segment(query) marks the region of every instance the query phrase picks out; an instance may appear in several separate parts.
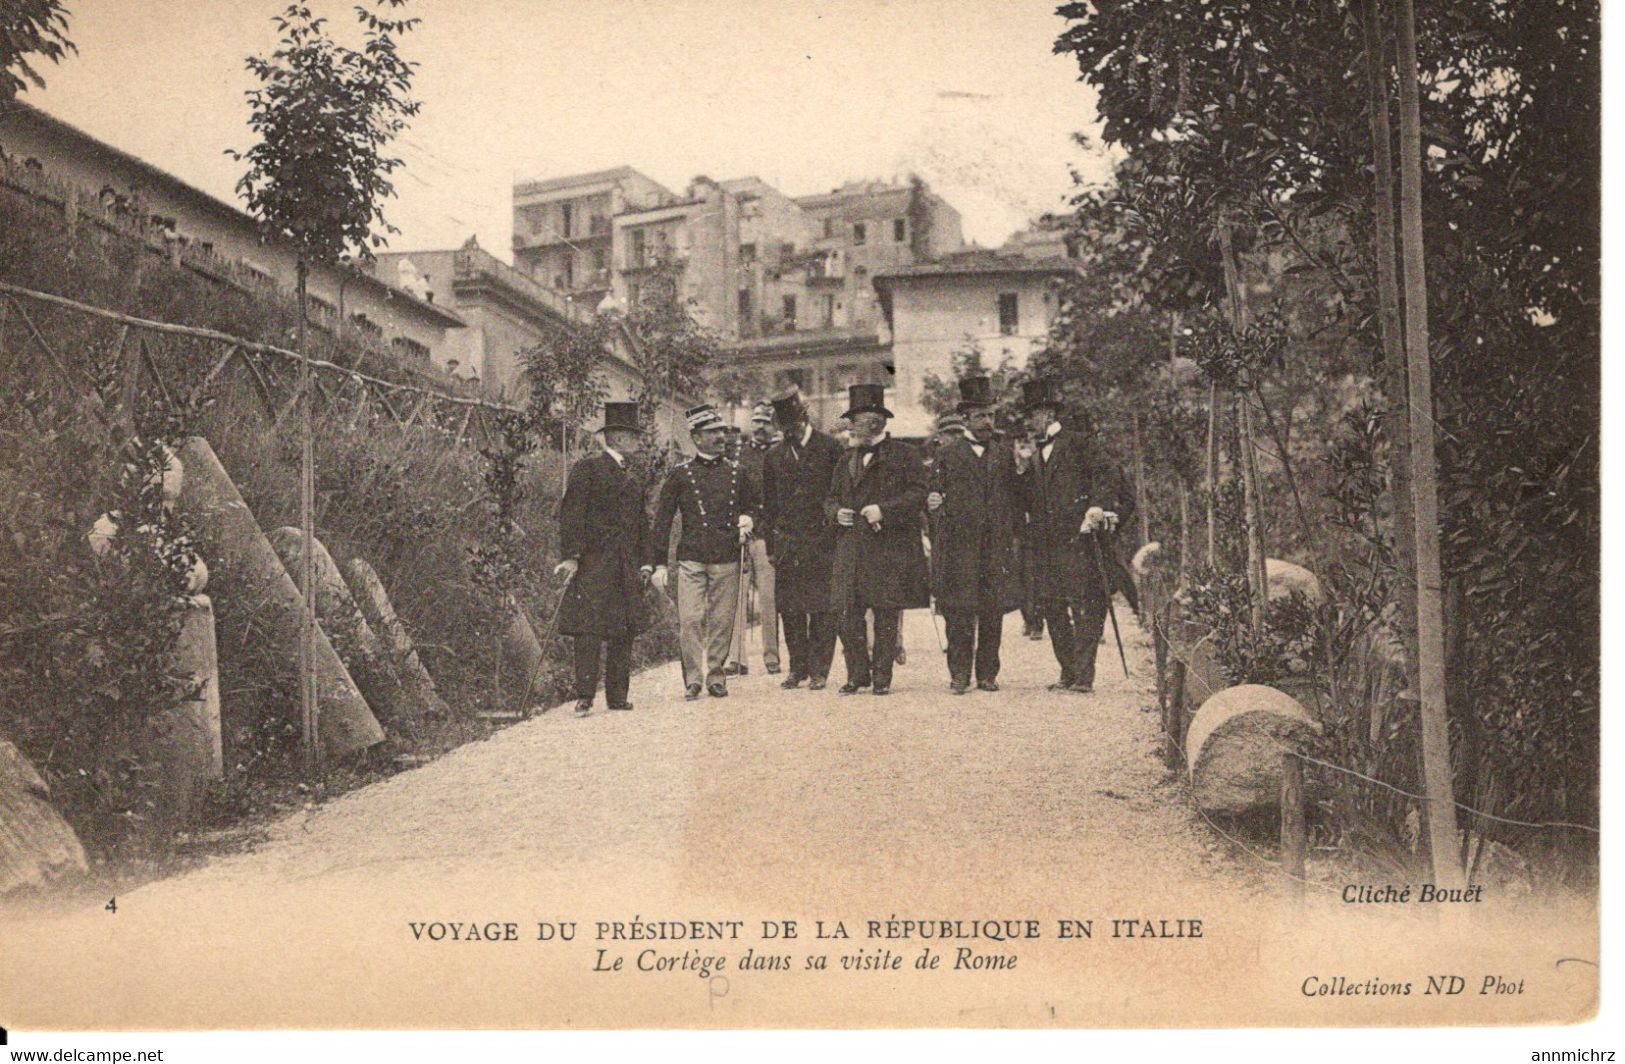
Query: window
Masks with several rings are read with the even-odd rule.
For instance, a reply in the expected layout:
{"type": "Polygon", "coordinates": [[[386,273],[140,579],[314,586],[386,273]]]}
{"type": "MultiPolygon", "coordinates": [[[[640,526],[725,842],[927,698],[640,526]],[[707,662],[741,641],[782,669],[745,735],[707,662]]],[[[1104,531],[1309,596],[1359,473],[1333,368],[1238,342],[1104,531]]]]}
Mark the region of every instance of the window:
{"type": "Polygon", "coordinates": [[[1002,335],[1015,335],[1019,329],[1018,306],[1018,293],[1001,293],[998,297],[999,328],[1002,335]]]}
{"type": "Polygon", "coordinates": [[[575,275],[574,262],[574,257],[570,255],[566,255],[563,261],[564,270],[562,287],[567,290],[574,288],[575,275]]]}
{"type": "Polygon", "coordinates": [[[907,229],[906,224],[906,220],[901,218],[893,220],[893,238],[894,242],[899,243],[905,242],[907,229]]]}
{"type": "Polygon", "coordinates": [[[824,328],[830,328],[834,327],[835,298],[833,294],[826,294],[821,297],[821,323],[824,328]]]}
{"type": "Polygon", "coordinates": [[[740,288],[737,293],[738,301],[738,316],[742,325],[750,321],[753,315],[753,298],[751,288],[740,288]]]}
{"type": "Polygon", "coordinates": [[[756,258],[756,245],[753,243],[744,243],[740,245],[739,251],[740,263],[747,264],[755,262],[756,258]]]}
{"type": "Polygon", "coordinates": [[[858,222],[853,224],[853,243],[856,245],[862,245],[866,243],[866,224],[862,222],[858,222]]]}
{"type": "Polygon", "coordinates": [[[415,361],[428,362],[430,353],[429,348],[424,344],[406,337],[395,337],[390,343],[395,352],[405,358],[415,361]]]}
{"type": "Polygon", "coordinates": [[[312,319],[330,321],[337,317],[335,305],[320,297],[309,294],[308,301],[312,312],[312,319]]]}
{"type": "Polygon", "coordinates": [[[375,340],[381,338],[383,331],[381,326],[362,313],[358,313],[352,315],[351,321],[354,327],[361,333],[375,340]]]}
{"type": "Polygon", "coordinates": [[[572,235],[573,209],[573,205],[569,203],[564,203],[561,207],[561,235],[567,238],[572,235]]]}
{"type": "Polygon", "coordinates": [[[646,265],[647,252],[646,247],[646,234],[642,228],[629,230],[630,244],[628,255],[628,268],[640,268],[646,265]]]}
{"type": "Polygon", "coordinates": [[[627,287],[627,305],[629,310],[639,307],[641,300],[641,288],[637,281],[629,281],[627,287]]]}
{"type": "Polygon", "coordinates": [[[822,224],[823,237],[827,239],[834,238],[835,234],[835,226],[834,219],[825,217],[822,224]]]}
{"type": "Polygon", "coordinates": [[[603,248],[595,248],[592,253],[592,263],[594,272],[600,274],[607,268],[607,251],[603,248]]]}
{"type": "Polygon", "coordinates": [[[795,295],[785,295],[782,302],[783,310],[782,318],[786,332],[792,332],[796,330],[797,300],[795,295]]]}
{"type": "Polygon", "coordinates": [[[534,207],[526,211],[529,229],[532,235],[541,234],[545,228],[545,217],[544,208],[534,207]]]}

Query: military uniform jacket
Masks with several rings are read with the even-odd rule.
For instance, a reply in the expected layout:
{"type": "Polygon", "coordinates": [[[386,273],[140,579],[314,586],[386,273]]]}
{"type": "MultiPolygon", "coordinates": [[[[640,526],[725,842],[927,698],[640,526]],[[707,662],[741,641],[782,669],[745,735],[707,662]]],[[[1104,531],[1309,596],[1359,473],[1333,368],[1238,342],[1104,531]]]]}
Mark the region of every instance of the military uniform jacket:
{"type": "Polygon", "coordinates": [[[774,445],[768,452],[763,466],[763,524],[767,548],[775,569],[775,592],[777,608],[783,613],[815,613],[829,610],[831,578],[837,535],[824,509],[835,468],[846,455],[846,449],[833,438],[814,429],[805,444],[787,439],[774,445]]]}
{"type": "Polygon", "coordinates": [[[738,563],[740,555],[737,520],[741,514],[757,518],[759,503],[756,485],[737,461],[720,456],[710,460],[697,456],[672,468],[661,488],[655,511],[652,534],[645,559],[651,565],[665,564],[666,550],[673,520],[680,512],[682,519],[681,533],[676,550],[676,560],[709,564],[738,563]]]}
{"type": "Polygon", "coordinates": [[[1118,513],[1120,525],[1129,523],[1134,513],[1133,497],[1121,472],[1098,447],[1072,430],[1064,429],[1057,434],[1048,460],[1035,452],[1019,480],[1023,502],[1030,521],[1025,542],[1034,554],[1035,595],[1040,598],[1061,599],[1077,604],[1104,601],[1108,588],[1132,587],[1117,551],[1115,535],[1096,533],[1080,535],[1085,513],[1093,506],[1118,513]],[[1101,581],[1102,568],[1110,584],[1101,581]]]}
{"type": "Polygon", "coordinates": [[[559,515],[560,557],[577,559],[578,570],[566,589],[559,610],[557,626],[560,633],[614,639],[630,637],[647,625],[639,568],[647,550],[646,492],[639,478],[624,469],[606,452],[579,459],[570,471],[559,515]]]}
{"type": "Polygon", "coordinates": [[[920,608],[929,604],[929,590],[921,533],[927,488],[926,469],[916,448],[888,437],[882,441],[866,466],[862,463],[860,450],[850,449],[837,463],[825,505],[827,521],[836,527],[836,551],[831,581],[831,609],[841,613],[852,608],[920,608]],[[877,533],[859,513],[850,529],[836,524],[836,512],[843,507],[858,511],[871,504],[880,506],[883,527],[877,533]]]}
{"type": "Polygon", "coordinates": [[[969,440],[960,438],[939,449],[931,475],[931,490],[944,494],[943,504],[932,515],[931,589],[939,608],[973,610],[985,614],[999,614],[1019,606],[1013,570],[1013,541],[1025,517],[1012,449],[1002,444],[988,443],[979,458],[969,440]]]}

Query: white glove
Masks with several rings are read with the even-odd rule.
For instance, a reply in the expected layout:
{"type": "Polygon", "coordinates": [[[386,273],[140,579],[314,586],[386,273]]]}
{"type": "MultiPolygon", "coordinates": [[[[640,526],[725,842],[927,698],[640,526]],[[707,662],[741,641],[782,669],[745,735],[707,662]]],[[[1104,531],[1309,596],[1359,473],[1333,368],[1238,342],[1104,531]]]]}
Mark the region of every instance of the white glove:
{"type": "Polygon", "coordinates": [[[881,523],[882,517],[880,508],[875,504],[871,504],[862,508],[860,512],[864,519],[872,526],[877,526],[881,523]]]}
{"type": "Polygon", "coordinates": [[[1102,526],[1104,522],[1104,512],[1102,508],[1095,506],[1087,510],[1080,528],[1080,533],[1089,533],[1102,526]]]}
{"type": "Polygon", "coordinates": [[[739,541],[742,543],[746,542],[750,536],[754,526],[753,519],[748,515],[741,514],[738,518],[737,523],[739,534],[739,541]]]}
{"type": "Polygon", "coordinates": [[[1119,516],[1116,512],[1110,511],[1103,511],[1104,528],[1108,531],[1115,531],[1119,521],[1119,516]]]}
{"type": "Polygon", "coordinates": [[[660,590],[665,590],[668,583],[668,570],[666,566],[662,565],[655,568],[651,577],[651,582],[654,587],[660,590]]]}
{"type": "Polygon", "coordinates": [[[554,572],[554,576],[563,575],[567,581],[575,576],[577,571],[579,562],[575,559],[565,559],[556,566],[554,572]]]}
{"type": "Polygon", "coordinates": [[[944,497],[942,493],[933,491],[928,495],[927,502],[928,507],[931,511],[935,511],[941,507],[944,497]]]}
{"type": "Polygon", "coordinates": [[[841,508],[837,511],[836,518],[838,524],[844,527],[853,527],[855,519],[855,514],[853,510],[849,508],[841,508]]]}

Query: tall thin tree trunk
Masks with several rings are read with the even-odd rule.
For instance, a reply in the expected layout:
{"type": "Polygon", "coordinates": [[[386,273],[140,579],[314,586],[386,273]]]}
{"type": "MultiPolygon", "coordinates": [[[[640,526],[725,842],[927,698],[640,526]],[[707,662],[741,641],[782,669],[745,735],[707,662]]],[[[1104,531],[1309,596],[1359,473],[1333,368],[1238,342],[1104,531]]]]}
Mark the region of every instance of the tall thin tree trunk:
{"type": "Polygon", "coordinates": [[[1217,509],[1219,440],[1217,427],[1219,403],[1218,384],[1211,384],[1209,394],[1208,424],[1205,477],[1206,554],[1208,568],[1217,570],[1217,509]]]}
{"type": "Polygon", "coordinates": [[[1180,478],[1178,488],[1178,498],[1180,519],[1179,546],[1179,565],[1178,578],[1180,587],[1188,586],[1190,570],[1189,557],[1189,537],[1190,519],[1189,498],[1185,480],[1180,478]]]}
{"type": "Polygon", "coordinates": [[[1135,473],[1135,483],[1136,505],[1139,511],[1141,531],[1141,545],[1151,542],[1150,532],[1149,510],[1145,478],[1145,471],[1141,438],[1139,412],[1135,411],[1132,416],[1132,456],[1135,473]]]}
{"type": "Polygon", "coordinates": [[[1402,581],[1398,596],[1399,634],[1406,650],[1405,663],[1408,690],[1414,694],[1420,689],[1417,661],[1417,604],[1414,592],[1416,564],[1409,425],[1406,404],[1409,386],[1406,370],[1398,272],[1395,257],[1397,249],[1390,119],[1386,38],[1381,25],[1378,0],[1363,0],[1361,11],[1373,165],[1374,250],[1379,300],[1379,334],[1384,360],[1384,385],[1389,407],[1383,426],[1389,442],[1395,566],[1402,581]]]}
{"type": "Polygon", "coordinates": [[[314,485],[312,369],[306,349],[307,282],[308,267],[302,257],[296,267],[298,304],[297,344],[301,362],[299,367],[301,468],[300,517],[302,555],[300,567],[300,588],[303,600],[300,622],[298,663],[301,719],[306,768],[314,768],[319,760],[319,709],[314,672],[316,611],[314,577],[314,485]]]}
{"type": "Polygon", "coordinates": [[[1419,79],[1412,0],[1399,0],[1397,23],[1398,75],[1400,110],[1400,212],[1405,308],[1405,321],[1416,560],[1418,649],[1422,749],[1428,830],[1435,883],[1449,888],[1464,884],[1463,867],[1456,858],[1456,821],[1451,773],[1446,681],[1436,461],[1433,429],[1428,314],[1422,217],[1421,140],[1419,109],[1419,79]]]}
{"type": "MultiPolygon", "coordinates": [[[[1262,535],[1262,506],[1255,460],[1251,418],[1244,385],[1238,392],[1236,409],[1237,465],[1242,477],[1244,522],[1246,527],[1246,567],[1251,596],[1251,614],[1255,632],[1262,632],[1268,593],[1262,535]]],[[[1232,326],[1238,337],[1247,327],[1248,312],[1245,289],[1235,254],[1230,226],[1226,223],[1220,233],[1222,262],[1230,304],[1232,326]]]]}

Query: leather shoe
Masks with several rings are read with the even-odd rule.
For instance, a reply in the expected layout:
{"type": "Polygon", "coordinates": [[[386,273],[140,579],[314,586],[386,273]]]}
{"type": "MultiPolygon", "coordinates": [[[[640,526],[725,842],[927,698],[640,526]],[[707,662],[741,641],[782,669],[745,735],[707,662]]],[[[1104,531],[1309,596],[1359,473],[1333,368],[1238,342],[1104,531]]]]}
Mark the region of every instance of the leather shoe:
{"type": "Polygon", "coordinates": [[[623,702],[619,703],[610,703],[607,708],[612,711],[631,711],[633,708],[633,704],[629,702],[623,702]]]}
{"type": "Polygon", "coordinates": [[[770,664],[765,667],[765,670],[768,675],[778,675],[781,671],[781,667],[776,664],[770,664]]]}
{"type": "Polygon", "coordinates": [[[969,682],[955,680],[950,683],[950,692],[955,695],[963,695],[969,692],[969,682]]]}
{"type": "Polygon", "coordinates": [[[906,650],[900,646],[897,650],[894,658],[895,664],[900,666],[907,664],[907,659],[906,650]]]}
{"type": "Polygon", "coordinates": [[[748,674],[748,666],[742,663],[734,662],[736,663],[728,663],[723,670],[724,675],[735,676],[748,674]]]}
{"type": "Polygon", "coordinates": [[[874,686],[872,693],[877,696],[884,696],[889,694],[890,690],[889,685],[878,684],[874,686]]]}
{"type": "Polygon", "coordinates": [[[827,678],[814,678],[809,680],[808,687],[809,690],[822,690],[827,687],[827,678]]]}
{"type": "Polygon", "coordinates": [[[574,709],[575,716],[583,717],[589,714],[593,703],[591,699],[581,699],[576,702],[574,709]]]}
{"type": "Polygon", "coordinates": [[[691,701],[696,700],[700,697],[702,690],[701,684],[696,683],[687,685],[685,692],[685,700],[691,701]]]}
{"type": "Polygon", "coordinates": [[[782,689],[794,689],[800,686],[804,679],[803,677],[791,672],[780,685],[782,689]]]}
{"type": "Polygon", "coordinates": [[[727,697],[728,693],[726,685],[721,682],[714,682],[709,685],[707,689],[709,695],[715,698],[727,697]]]}
{"type": "Polygon", "coordinates": [[[1074,686],[1074,680],[1069,676],[1064,675],[1058,680],[1048,685],[1048,690],[1053,691],[1061,691],[1072,690],[1074,686]]]}
{"type": "Polygon", "coordinates": [[[863,688],[869,685],[866,683],[862,684],[851,682],[846,682],[838,690],[838,694],[843,695],[852,695],[857,693],[863,688]]]}
{"type": "Polygon", "coordinates": [[[1073,682],[1068,689],[1075,692],[1083,694],[1092,694],[1094,689],[1092,683],[1078,682],[1073,682]]]}
{"type": "Polygon", "coordinates": [[[992,680],[979,681],[976,686],[979,690],[987,692],[996,692],[1000,690],[999,684],[992,680]]]}

